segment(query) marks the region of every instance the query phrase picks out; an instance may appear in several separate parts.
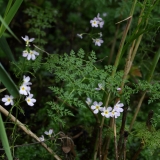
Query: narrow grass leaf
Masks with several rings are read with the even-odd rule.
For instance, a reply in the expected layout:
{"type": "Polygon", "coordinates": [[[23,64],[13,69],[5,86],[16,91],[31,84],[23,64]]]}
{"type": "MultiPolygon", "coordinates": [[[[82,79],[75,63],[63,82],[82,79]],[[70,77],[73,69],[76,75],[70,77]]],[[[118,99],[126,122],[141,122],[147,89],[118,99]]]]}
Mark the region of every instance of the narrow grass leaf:
{"type": "MultiPolygon", "coordinates": [[[[18,10],[20,6],[23,1],[24,0],[16,0],[12,6],[11,8],[10,6],[10,9],[6,15],[5,14],[4,20],[7,25],[9,25],[11,21],[15,15],[18,10]]],[[[1,23],[0,32],[0,38],[2,36],[6,29],[6,27],[2,24],[1,23]]],[[[10,1],[9,2],[10,4],[10,1]]]]}
{"type": "Polygon", "coordinates": [[[3,51],[6,56],[7,56],[10,61],[14,61],[15,63],[15,60],[12,52],[7,42],[5,37],[3,35],[0,39],[0,47],[3,51]]]}
{"type": "Polygon", "coordinates": [[[0,62],[0,80],[7,89],[10,94],[14,97],[17,97],[19,94],[17,86],[15,84],[9,75],[4,68],[0,62]]]}
{"type": "Polygon", "coordinates": [[[7,156],[8,160],[13,160],[12,155],[11,153],[9,144],[5,129],[3,119],[2,121],[1,113],[0,116],[0,138],[4,149],[7,156]]]}

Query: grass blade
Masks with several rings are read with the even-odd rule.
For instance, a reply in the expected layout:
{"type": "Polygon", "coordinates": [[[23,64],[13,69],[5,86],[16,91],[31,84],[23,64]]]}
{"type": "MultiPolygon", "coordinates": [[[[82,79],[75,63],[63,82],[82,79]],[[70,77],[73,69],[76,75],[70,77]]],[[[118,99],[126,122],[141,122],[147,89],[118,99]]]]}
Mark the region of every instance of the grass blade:
{"type": "Polygon", "coordinates": [[[10,94],[14,97],[17,97],[19,94],[18,89],[14,82],[13,81],[10,77],[9,75],[4,68],[0,62],[0,80],[7,89],[10,94]]]}
{"type": "Polygon", "coordinates": [[[0,116],[0,138],[4,149],[7,156],[8,160],[13,160],[12,155],[11,153],[9,144],[5,129],[3,119],[2,121],[1,113],[0,116]]]}
{"type": "MultiPolygon", "coordinates": [[[[23,1],[24,0],[16,0],[6,15],[5,14],[4,21],[5,21],[8,26],[15,15],[20,6],[23,1]]],[[[0,32],[0,37],[1,37],[6,29],[6,27],[2,24],[1,23],[0,32]]]]}
{"type": "Polygon", "coordinates": [[[3,35],[0,39],[0,47],[6,55],[10,61],[14,61],[15,63],[15,60],[11,50],[7,42],[5,37],[3,35]]]}

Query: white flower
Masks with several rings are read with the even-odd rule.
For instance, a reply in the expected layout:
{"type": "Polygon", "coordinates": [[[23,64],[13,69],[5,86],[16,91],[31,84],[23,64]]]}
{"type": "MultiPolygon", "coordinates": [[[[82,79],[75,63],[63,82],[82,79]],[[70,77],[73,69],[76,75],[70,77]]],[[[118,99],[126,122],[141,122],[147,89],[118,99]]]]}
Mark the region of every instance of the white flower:
{"type": "Polygon", "coordinates": [[[82,34],[77,34],[78,37],[82,39],[82,37],[83,39],[82,34]]]}
{"type": "Polygon", "coordinates": [[[28,95],[30,91],[31,88],[28,86],[24,84],[23,83],[20,87],[19,93],[23,95],[28,95]]]}
{"type": "Polygon", "coordinates": [[[28,55],[28,51],[26,50],[24,50],[22,55],[23,57],[27,57],[28,55]]]}
{"type": "Polygon", "coordinates": [[[121,89],[122,88],[117,88],[117,91],[120,91],[121,89]]]}
{"type": "Polygon", "coordinates": [[[101,115],[106,117],[107,118],[111,117],[111,113],[112,107],[108,107],[107,110],[105,106],[102,110],[102,111],[101,115]]]}
{"type": "Polygon", "coordinates": [[[33,83],[29,82],[30,81],[30,77],[28,75],[27,78],[24,74],[23,79],[23,85],[31,85],[33,83]]]}
{"type": "Polygon", "coordinates": [[[27,96],[25,100],[29,106],[33,106],[36,101],[36,99],[32,98],[33,96],[33,94],[29,94],[28,98],[27,96]]]}
{"type": "Polygon", "coordinates": [[[98,83],[98,88],[95,88],[95,90],[104,90],[103,85],[100,83],[98,83]]]}
{"type": "Polygon", "coordinates": [[[53,129],[48,130],[50,131],[45,131],[44,133],[49,136],[51,137],[52,133],[53,133],[53,129]]]}
{"type": "Polygon", "coordinates": [[[40,141],[44,141],[45,140],[43,135],[40,137],[39,138],[40,141]]]}
{"type": "Polygon", "coordinates": [[[98,39],[93,39],[93,42],[96,44],[94,45],[101,46],[101,43],[105,42],[100,38],[96,38],[98,39]]]}
{"type": "MultiPolygon", "coordinates": [[[[97,17],[94,18],[94,20],[96,20],[101,29],[103,27],[104,23],[103,19],[101,18],[99,12],[97,16],[97,17]]],[[[92,27],[93,27],[93,26],[92,25],[92,27]]]]}
{"type": "Polygon", "coordinates": [[[105,17],[107,16],[107,13],[104,13],[102,14],[104,18],[105,17]]]}
{"type": "Polygon", "coordinates": [[[4,106],[5,104],[6,106],[10,104],[13,105],[14,104],[13,100],[13,96],[12,95],[8,96],[10,95],[6,95],[4,96],[6,97],[2,98],[2,102],[5,102],[4,106]]]}
{"type": "Polygon", "coordinates": [[[93,111],[95,115],[96,114],[99,112],[99,109],[100,111],[104,108],[100,107],[100,106],[104,103],[100,102],[99,103],[95,101],[91,107],[92,110],[95,110],[93,111]]]}
{"type": "Polygon", "coordinates": [[[21,38],[26,42],[26,46],[29,46],[29,42],[35,41],[34,40],[35,38],[28,39],[30,38],[26,35],[24,35],[26,36],[21,38]]]}
{"type": "Polygon", "coordinates": [[[99,21],[95,20],[91,20],[90,22],[92,27],[98,27],[99,21]]]}
{"type": "Polygon", "coordinates": [[[33,50],[30,50],[29,53],[26,49],[24,52],[23,50],[23,57],[27,57],[28,60],[32,59],[33,60],[37,59],[36,58],[37,55],[38,57],[39,53],[33,50]]]}
{"type": "Polygon", "coordinates": [[[122,102],[121,104],[119,100],[114,106],[114,110],[117,112],[123,112],[123,108],[120,108],[124,106],[124,105],[122,102]]]}
{"type": "Polygon", "coordinates": [[[90,105],[91,105],[92,101],[93,100],[88,97],[86,101],[87,104],[90,105]]]}
{"type": "Polygon", "coordinates": [[[103,28],[104,22],[104,21],[100,22],[99,23],[100,28],[103,28]]]}
{"type": "Polygon", "coordinates": [[[120,113],[113,109],[111,112],[111,117],[115,117],[116,118],[120,116],[120,113]]]}
{"type": "Polygon", "coordinates": [[[101,21],[103,21],[102,17],[101,19],[99,12],[97,16],[97,17],[94,18],[94,20],[101,21]]]}
{"type": "Polygon", "coordinates": [[[102,32],[101,32],[99,33],[98,33],[101,38],[102,36],[102,32]]]}

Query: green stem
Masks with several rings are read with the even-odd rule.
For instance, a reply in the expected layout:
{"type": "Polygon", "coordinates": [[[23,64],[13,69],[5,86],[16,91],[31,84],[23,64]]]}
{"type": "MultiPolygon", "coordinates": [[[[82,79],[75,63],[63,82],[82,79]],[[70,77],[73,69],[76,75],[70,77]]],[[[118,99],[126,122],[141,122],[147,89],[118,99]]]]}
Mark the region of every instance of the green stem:
{"type": "MultiPolygon", "coordinates": [[[[160,57],[160,47],[159,49],[155,55],[153,61],[152,67],[149,73],[147,78],[147,82],[150,82],[151,80],[156,67],[160,57]]],[[[137,107],[134,115],[131,123],[130,126],[129,130],[131,131],[134,123],[138,114],[139,111],[142,103],[144,99],[145,95],[147,91],[143,92],[143,93],[137,107]]]]}
{"type": "MultiPolygon", "coordinates": [[[[116,73],[119,63],[121,56],[122,58],[122,53],[124,46],[124,45],[127,35],[128,32],[132,21],[132,17],[134,12],[137,1],[138,0],[134,0],[134,2],[133,2],[129,17],[127,20],[126,28],[125,29],[123,33],[123,34],[119,48],[116,58],[114,65],[114,68],[112,72],[112,76],[113,78],[116,73]]],[[[108,137],[106,142],[105,143],[107,144],[105,150],[104,157],[103,155],[103,160],[105,160],[107,158],[108,150],[110,139],[110,137],[108,137]]],[[[111,120],[111,126],[109,127],[113,126],[113,122],[111,120]]],[[[108,99],[107,97],[106,99],[108,99]]]]}

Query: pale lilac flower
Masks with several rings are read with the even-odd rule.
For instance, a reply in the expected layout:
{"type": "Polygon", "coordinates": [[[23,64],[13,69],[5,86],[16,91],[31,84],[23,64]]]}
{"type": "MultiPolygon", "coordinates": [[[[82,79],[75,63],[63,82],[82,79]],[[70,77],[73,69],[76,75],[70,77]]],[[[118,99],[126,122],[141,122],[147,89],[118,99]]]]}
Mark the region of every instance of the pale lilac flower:
{"type": "Polygon", "coordinates": [[[106,117],[107,118],[111,117],[111,116],[112,112],[111,114],[112,107],[108,107],[107,110],[105,106],[102,110],[102,111],[101,115],[106,117]]]}
{"type": "Polygon", "coordinates": [[[100,102],[99,103],[95,101],[91,107],[92,110],[95,110],[93,111],[95,115],[96,114],[100,111],[99,110],[101,111],[103,108],[104,107],[99,107],[104,103],[100,102]]]}
{"type": "Polygon", "coordinates": [[[87,104],[90,105],[91,105],[92,101],[92,99],[88,97],[86,101],[87,104]]]}
{"type": "Polygon", "coordinates": [[[101,38],[102,36],[102,32],[101,32],[99,33],[98,33],[101,38]]]}
{"type": "Polygon", "coordinates": [[[27,96],[25,100],[29,106],[33,106],[36,101],[36,99],[32,98],[33,96],[33,94],[29,94],[28,98],[27,96]]]}
{"type": "Polygon", "coordinates": [[[39,139],[41,142],[45,140],[43,134],[40,138],[39,136],[39,139]]]}
{"type": "Polygon", "coordinates": [[[104,22],[104,21],[100,22],[99,23],[100,28],[103,28],[104,22]]]}
{"type": "Polygon", "coordinates": [[[21,38],[26,42],[26,46],[29,46],[29,42],[35,41],[34,40],[35,38],[28,39],[30,38],[26,35],[24,35],[26,36],[21,38]]]}
{"type": "Polygon", "coordinates": [[[102,14],[104,18],[105,17],[107,16],[107,13],[104,13],[102,14]]]}
{"type": "Polygon", "coordinates": [[[100,83],[98,83],[98,88],[95,88],[95,90],[104,90],[103,85],[100,83]]]}
{"type": "Polygon", "coordinates": [[[27,78],[24,74],[23,79],[23,85],[31,85],[33,83],[29,82],[30,81],[30,77],[28,75],[27,78]]]}
{"type": "Polygon", "coordinates": [[[10,95],[6,95],[4,96],[6,97],[2,98],[2,102],[5,102],[4,106],[5,104],[6,106],[11,104],[12,106],[14,104],[13,100],[13,96],[12,95],[8,96],[10,95]]]}
{"type": "Polygon", "coordinates": [[[22,55],[23,57],[27,57],[29,53],[28,52],[27,50],[24,50],[22,55]]]}
{"type": "Polygon", "coordinates": [[[121,104],[119,100],[114,106],[114,110],[117,112],[123,112],[123,108],[120,108],[124,106],[124,105],[122,102],[121,104]]]}
{"type": "Polygon", "coordinates": [[[32,59],[33,60],[37,59],[36,58],[37,55],[38,57],[39,53],[33,50],[30,50],[29,53],[26,49],[24,52],[23,50],[23,57],[27,57],[28,60],[32,59]]]}
{"type": "Polygon", "coordinates": [[[117,91],[121,91],[121,88],[117,88],[117,91]]]}
{"type": "Polygon", "coordinates": [[[23,95],[28,95],[31,89],[29,86],[22,84],[20,87],[19,93],[23,95]]]}
{"type": "Polygon", "coordinates": [[[97,16],[97,17],[94,18],[94,20],[99,21],[103,21],[102,17],[101,19],[99,12],[97,16]]]}
{"type": "Polygon", "coordinates": [[[105,42],[100,38],[96,38],[98,39],[93,39],[94,44],[95,42],[95,46],[98,45],[96,46],[101,46],[101,43],[105,42]]]}
{"type": "Polygon", "coordinates": [[[95,20],[91,20],[90,22],[92,27],[98,27],[99,21],[95,20]]]}
{"type": "Polygon", "coordinates": [[[117,112],[114,108],[111,112],[111,117],[115,117],[116,118],[120,116],[120,112],[117,112]]]}
{"type": "Polygon", "coordinates": [[[48,130],[50,131],[45,131],[44,133],[49,136],[51,137],[52,133],[53,133],[53,129],[48,130]]]}
{"type": "Polygon", "coordinates": [[[82,34],[77,34],[78,37],[82,39],[82,37],[83,39],[82,34]]]}
{"type": "MultiPolygon", "coordinates": [[[[99,12],[97,16],[97,17],[94,18],[94,21],[95,19],[98,23],[98,24],[100,27],[101,29],[103,27],[104,23],[103,19],[101,18],[99,12]]],[[[92,27],[93,27],[93,26],[92,25],[92,27]]]]}

